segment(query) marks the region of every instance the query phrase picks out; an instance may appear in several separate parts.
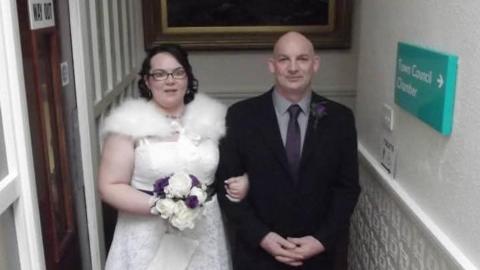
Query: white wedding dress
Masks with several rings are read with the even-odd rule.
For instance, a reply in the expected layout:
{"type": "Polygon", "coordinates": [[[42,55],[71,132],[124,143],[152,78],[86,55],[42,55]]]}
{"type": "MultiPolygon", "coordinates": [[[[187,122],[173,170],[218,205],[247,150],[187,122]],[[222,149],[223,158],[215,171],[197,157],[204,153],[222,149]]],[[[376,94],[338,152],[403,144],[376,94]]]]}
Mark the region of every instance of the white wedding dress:
{"type": "MultiPolygon", "coordinates": [[[[137,189],[151,191],[155,180],[181,171],[193,175],[206,184],[213,184],[215,171],[218,163],[218,141],[225,132],[224,120],[225,107],[216,101],[198,93],[194,100],[186,106],[184,116],[179,120],[170,119],[162,115],[153,101],[135,100],[128,101],[115,111],[105,120],[102,132],[105,137],[109,133],[118,133],[131,136],[136,141],[134,170],[131,185],[137,189]],[[177,134],[178,140],[171,140],[172,134],[177,134]]],[[[231,265],[225,233],[217,198],[213,196],[204,206],[203,216],[196,220],[194,229],[187,229],[180,231],[168,225],[166,221],[159,216],[144,216],[121,212],[119,214],[112,244],[109,251],[105,269],[110,270],[226,270],[231,269],[231,265]]]]}

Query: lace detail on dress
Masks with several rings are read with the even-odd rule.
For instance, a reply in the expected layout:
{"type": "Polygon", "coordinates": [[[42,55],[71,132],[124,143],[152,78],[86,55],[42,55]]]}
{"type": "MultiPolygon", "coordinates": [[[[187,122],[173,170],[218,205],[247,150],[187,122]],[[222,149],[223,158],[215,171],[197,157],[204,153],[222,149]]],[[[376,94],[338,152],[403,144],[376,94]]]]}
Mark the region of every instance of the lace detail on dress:
{"type": "MultiPolygon", "coordinates": [[[[162,236],[167,232],[167,223],[159,217],[146,217],[124,213],[120,213],[118,220],[114,237],[107,261],[105,270],[146,270],[155,254],[160,243],[162,236]]],[[[190,270],[227,270],[231,269],[230,257],[223,224],[217,199],[215,197],[205,205],[204,217],[198,220],[194,230],[187,229],[182,232],[177,231],[176,233],[182,234],[191,239],[195,239],[199,241],[199,246],[195,251],[187,269],[190,270]]]]}

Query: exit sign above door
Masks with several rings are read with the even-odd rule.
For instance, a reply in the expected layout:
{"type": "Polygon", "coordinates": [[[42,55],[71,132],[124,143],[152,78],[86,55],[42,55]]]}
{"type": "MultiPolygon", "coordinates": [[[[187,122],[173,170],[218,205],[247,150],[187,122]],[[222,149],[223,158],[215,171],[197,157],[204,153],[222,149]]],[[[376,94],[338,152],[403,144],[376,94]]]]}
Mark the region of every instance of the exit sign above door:
{"type": "Polygon", "coordinates": [[[54,9],[53,0],[29,0],[29,15],[31,30],[35,30],[54,26],[55,24],[54,9]]]}

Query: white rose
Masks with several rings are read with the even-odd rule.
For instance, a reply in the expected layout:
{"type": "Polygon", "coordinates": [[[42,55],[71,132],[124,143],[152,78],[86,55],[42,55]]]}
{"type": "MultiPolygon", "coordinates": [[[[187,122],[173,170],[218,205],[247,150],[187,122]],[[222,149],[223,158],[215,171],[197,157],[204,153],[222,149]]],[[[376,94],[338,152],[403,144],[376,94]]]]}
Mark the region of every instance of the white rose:
{"type": "Polygon", "coordinates": [[[158,211],[160,214],[162,218],[167,219],[171,217],[177,210],[177,205],[173,200],[169,199],[161,199],[157,201],[155,207],[158,211]]]}
{"type": "Polygon", "coordinates": [[[188,228],[193,229],[194,227],[194,222],[197,217],[200,213],[200,209],[191,209],[187,207],[183,201],[179,201],[178,200],[175,214],[171,217],[170,222],[171,224],[180,230],[185,230],[183,229],[188,228]]]}
{"type": "Polygon", "coordinates": [[[197,187],[193,187],[191,190],[189,195],[192,196],[196,196],[200,205],[201,205],[206,201],[207,197],[207,193],[202,189],[197,187]]]}
{"type": "Polygon", "coordinates": [[[169,194],[177,198],[181,198],[185,197],[189,193],[192,186],[192,181],[189,175],[185,173],[175,173],[174,175],[170,177],[169,181],[169,185],[165,188],[167,194],[169,194]]]}

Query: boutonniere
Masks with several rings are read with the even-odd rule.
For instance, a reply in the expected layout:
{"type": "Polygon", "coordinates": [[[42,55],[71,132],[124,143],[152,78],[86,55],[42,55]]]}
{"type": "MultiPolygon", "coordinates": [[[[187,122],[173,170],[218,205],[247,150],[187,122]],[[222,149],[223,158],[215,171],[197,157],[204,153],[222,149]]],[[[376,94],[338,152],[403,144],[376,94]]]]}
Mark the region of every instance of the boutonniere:
{"type": "Polygon", "coordinates": [[[316,128],[320,119],[327,115],[326,103],[328,103],[326,101],[322,101],[320,102],[312,102],[310,108],[310,113],[313,120],[314,129],[315,128],[316,128]]]}

